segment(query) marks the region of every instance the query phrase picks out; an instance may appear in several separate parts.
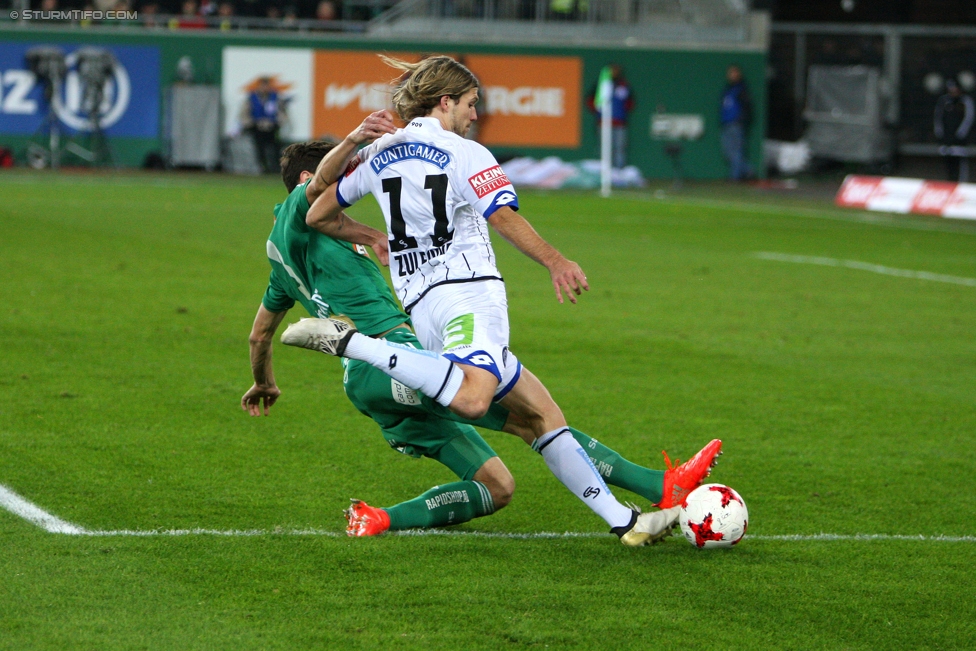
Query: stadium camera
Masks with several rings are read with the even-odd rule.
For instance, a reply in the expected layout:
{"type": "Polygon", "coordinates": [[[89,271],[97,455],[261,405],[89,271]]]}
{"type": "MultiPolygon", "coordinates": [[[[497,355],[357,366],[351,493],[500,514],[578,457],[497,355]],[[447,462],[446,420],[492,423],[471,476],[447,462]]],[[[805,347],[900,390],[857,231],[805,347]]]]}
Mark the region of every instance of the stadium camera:
{"type": "Polygon", "coordinates": [[[82,107],[91,116],[93,129],[98,130],[98,111],[103,99],[105,83],[113,77],[117,63],[115,57],[108,50],[92,47],[86,47],[77,50],[77,70],[83,86],[82,107]]]}
{"type": "Polygon", "coordinates": [[[43,85],[45,101],[50,105],[54,96],[56,89],[65,78],[67,71],[66,60],[64,52],[61,48],[50,46],[37,46],[29,49],[26,53],[25,57],[28,68],[43,85]]]}
{"type": "Polygon", "coordinates": [[[54,46],[39,46],[28,49],[25,55],[25,63],[43,88],[44,100],[47,106],[47,113],[37,132],[37,136],[44,135],[47,139],[46,146],[31,142],[28,148],[28,159],[31,166],[37,168],[45,167],[49,164],[56,169],[60,164],[60,131],[55,109],[55,102],[67,73],[66,55],[62,49],[54,46]]]}

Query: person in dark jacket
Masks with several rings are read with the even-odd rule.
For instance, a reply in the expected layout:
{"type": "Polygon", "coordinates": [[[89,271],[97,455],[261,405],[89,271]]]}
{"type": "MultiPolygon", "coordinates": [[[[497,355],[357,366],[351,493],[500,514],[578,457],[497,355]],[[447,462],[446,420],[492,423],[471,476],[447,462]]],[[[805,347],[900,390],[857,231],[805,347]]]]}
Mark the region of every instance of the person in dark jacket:
{"type": "Polygon", "coordinates": [[[260,165],[265,173],[277,173],[280,150],[278,134],[284,114],[283,103],[270,78],[262,76],[258,81],[255,90],[249,94],[242,116],[242,123],[252,136],[260,165]]]}
{"type": "MultiPolygon", "coordinates": [[[[616,169],[622,169],[627,165],[628,117],[634,106],[634,100],[631,88],[624,76],[621,66],[617,64],[610,65],[613,87],[611,101],[612,131],[612,166],[616,169]]],[[[601,111],[601,107],[596,105],[597,86],[589,95],[587,102],[590,110],[596,113],[598,117],[597,124],[599,129],[601,111]]]]}
{"type": "Polygon", "coordinates": [[[951,79],[946,82],[946,93],[937,100],[934,119],[934,131],[941,144],[938,152],[944,157],[947,179],[951,181],[968,182],[968,162],[966,146],[976,113],[973,100],[970,96],[963,94],[957,83],[951,79]]]}
{"type": "Polygon", "coordinates": [[[747,155],[747,135],[752,116],[752,108],[751,99],[741,69],[736,65],[730,65],[727,70],[726,77],[728,82],[721,95],[719,119],[721,130],[721,144],[723,155],[729,166],[729,179],[738,181],[750,178],[753,174],[747,155]]]}

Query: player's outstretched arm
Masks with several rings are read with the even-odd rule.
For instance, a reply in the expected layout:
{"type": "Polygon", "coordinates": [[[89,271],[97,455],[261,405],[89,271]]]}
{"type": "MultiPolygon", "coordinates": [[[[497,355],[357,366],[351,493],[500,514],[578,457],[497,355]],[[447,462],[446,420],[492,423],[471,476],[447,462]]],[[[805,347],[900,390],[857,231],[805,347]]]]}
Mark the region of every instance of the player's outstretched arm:
{"type": "Polygon", "coordinates": [[[315,173],[306,186],[306,196],[310,205],[332,184],[336,181],[343,172],[352,157],[357,151],[360,145],[370,142],[388,133],[394,133],[396,129],[392,114],[385,109],[371,114],[353,131],[341,142],[334,147],[320,162],[315,173]]]}
{"type": "Polygon", "coordinates": [[[386,234],[356,221],[350,218],[342,212],[342,208],[336,197],[336,187],[334,183],[314,201],[306,215],[306,224],[310,227],[329,237],[357,244],[371,246],[381,262],[385,267],[389,265],[388,244],[386,234]]]}
{"type": "Polygon", "coordinates": [[[241,399],[241,408],[252,416],[261,416],[261,404],[263,400],[263,412],[266,417],[270,409],[281,393],[275,382],[272,365],[272,341],[277,329],[287,312],[270,312],[262,303],[257,312],[249,339],[251,365],[254,383],[241,399]]]}
{"type": "Polygon", "coordinates": [[[562,291],[573,304],[577,302],[576,296],[580,295],[583,290],[589,290],[586,277],[579,265],[567,259],[540,236],[528,222],[511,208],[504,206],[499,208],[489,216],[488,223],[504,238],[526,256],[546,267],[550,273],[557,298],[561,304],[563,300],[562,291]]]}

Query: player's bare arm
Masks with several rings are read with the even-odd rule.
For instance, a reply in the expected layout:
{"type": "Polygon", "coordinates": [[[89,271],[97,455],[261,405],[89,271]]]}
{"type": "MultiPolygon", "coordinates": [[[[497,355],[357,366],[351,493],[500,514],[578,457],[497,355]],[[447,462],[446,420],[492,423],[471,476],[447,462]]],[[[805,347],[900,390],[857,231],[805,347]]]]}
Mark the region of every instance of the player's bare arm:
{"type": "Polygon", "coordinates": [[[544,240],[526,220],[508,206],[502,206],[490,215],[488,222],[500,235],[526,256],[544,266],[549,270],[557,298],[561,304],[563,300],[563,290],[572,303],[576,303],[581,291],[589,289],[586,277],[578,264],[565,258],[561,253],[544,240]]]}
{"type": "Polygon", "coordinates": [[[360,223],[350,218],[344,213],[336,197],[336,187],[334,183],[314,201],[306,215],[306,224],[321,233],[335,239],[368,246],[372,248],[383,265],[388,266],[389,262],[388,241],[385,233],[360,223]]]}
{"type": "Polygon", "coordinates": [[[272,342],[277,329],[288,312],[271,312],[261,305],[255,318],[249,338],[251,369],[254,379],[254,383],[241,399],[241,408],[252,416],[261,416],[261,402],[263,402],[263,415],[268,416],[270,406],[274,404],[281,393],[275,382],[272,364],[272,342]]]}
{"type": "Polygon", "coordinates": [[[310,205],[332,184],[336,181],[345,169],[348,163],[360,146],[378,138],[387,133],[392,133],[396,130],[392,115],[387,109],[371,113],[360,125],[338,144],[323,158],[306,187],[306,196],[310,205]]]}

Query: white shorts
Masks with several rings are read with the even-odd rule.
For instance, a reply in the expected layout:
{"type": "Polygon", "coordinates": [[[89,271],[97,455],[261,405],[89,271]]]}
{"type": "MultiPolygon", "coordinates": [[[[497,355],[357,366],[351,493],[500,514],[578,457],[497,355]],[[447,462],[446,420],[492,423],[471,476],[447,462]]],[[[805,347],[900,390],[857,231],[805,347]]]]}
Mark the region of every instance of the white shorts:
{"type": "Polygon", "coordinates": [[[498,401],[512,389],[520,376],[521,364],[509,350],[509,325],[507,311],[507,299],[504,283],[498,280],[485,280],[475,282],[444,284],[432,288],[411,310],[411,317],[416,334],[425,349],[439,353],[457,363],[475,366],[492,372],[500,382],[494,398],[498,401]]]}

